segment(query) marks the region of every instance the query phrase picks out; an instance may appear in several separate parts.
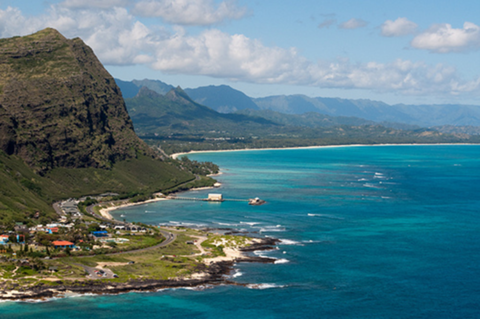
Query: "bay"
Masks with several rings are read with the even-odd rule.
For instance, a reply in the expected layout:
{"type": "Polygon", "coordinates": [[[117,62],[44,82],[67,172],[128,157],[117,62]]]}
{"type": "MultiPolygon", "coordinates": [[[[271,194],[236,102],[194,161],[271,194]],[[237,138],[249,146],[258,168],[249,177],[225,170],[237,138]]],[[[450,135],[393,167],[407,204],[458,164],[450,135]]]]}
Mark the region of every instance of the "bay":
{"type": "Polygon", "coordinates": [[[144,223],[193,226],[224,227],[247,231],[259,236],[270,236],[282,239],[278,250],[257,253],[278,259],[276,264],[237,264],[231,276],[234,281],[255,285],[248,287],[225,286],[199,291],[181,289],[160,291],[155,293],[131,293],[115,296],[84,296],[39,303],[0,303],[0,318],[31,318],[43,315],[55,318],[128,318],[136,316],[159,318],[243,318],[247,317],[264,318],[478,318],[480,310],[480,146],[472,145],[343,147],[283,150],[266,150],[191,154],[189,158],[201,161],[212,161],[221,167],[223,174],[216,178],[223,183],[221,189],[186,192],[183,196],[206,197],[208,193],[219,192],[226,198],[246,199],[256,197],[267,200],[267,205],[250,206],[245,202],[210,203],[187,201],[163,201],[114,211],[115,217],[144,223]]]}

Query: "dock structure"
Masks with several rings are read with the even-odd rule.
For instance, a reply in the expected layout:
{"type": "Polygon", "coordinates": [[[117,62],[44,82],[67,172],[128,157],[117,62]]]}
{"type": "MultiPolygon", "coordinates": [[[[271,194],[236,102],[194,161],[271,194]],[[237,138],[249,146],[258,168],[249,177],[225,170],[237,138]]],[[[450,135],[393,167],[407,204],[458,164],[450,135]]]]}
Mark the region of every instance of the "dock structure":
{"type": "Polygon", "coordinates": [[[222,194],[208,194],[208,198],[202,198],[184,197],[180,196],[172,195],[167,196],[167,199],[178,200],[198,201],[215,202],[233,201],[234,202],[249,202],[252,200],[248,199],[242,199],[224,198],[222,194]]]}

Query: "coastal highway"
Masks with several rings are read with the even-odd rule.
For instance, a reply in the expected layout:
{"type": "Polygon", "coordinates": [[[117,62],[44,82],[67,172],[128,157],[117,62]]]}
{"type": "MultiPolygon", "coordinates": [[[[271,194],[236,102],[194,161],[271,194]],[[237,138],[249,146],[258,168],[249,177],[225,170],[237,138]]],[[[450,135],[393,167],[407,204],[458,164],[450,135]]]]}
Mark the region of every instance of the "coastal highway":
{"type": "MultiPolygon", "coordinates": [[[[104,254],[104,256],[112,255],[116,255],[142,252],[166,246],[174,242],[177,238],[176,234],[168,232],[164,230],[159,230],[162,235],[167,239],[157,245],[141,249],[122,252],[113,253],[109,254],[104,254]]],[[[114,274],[111,270],[106,267],[102,268],[104,275],[100,275],[95,272],[101,269],[100,268],[90,267],[79,263],[75,263],[75,265],[82,267],[89,275],[92,279],[110,279],[114,278],[114,274]]],[[[97,255],[91,256],[79,256],[75,258],[84,258],[93,257],[97,255]]]]}
{"type": "MultiPolygon", "coordinates": [[[[89,275],[92,279],[114,279],[114,274],[109,268],[105,267],[99,268],[91,267],[78,263],[74,263],[83,268],[89,275]],[[105,273],[99,274],[95,271],[98,271],[101,270],[105,273]]],[[[175,241],[177,237],[175,234],[162,230],[160,230],[161,234],[167,239],[161,243],[157,245],[137,250],[128,251],[109,254],[103,254],[106,255],[117,255],[131,253],[135,253],[142,252],[158,248],[163,247],[175,241]]],[[[85,257],[94,257],[92,256],[82,256],[85,257]]]]}
{"type": "MultiPolygon", "coordinates": [[[[123,251],[121,252],[109,253],[103,254],[104,256],[115,255],[126,254],[133,253],[142,252],[155,249],[158,248],[164,247],[174,242],[177,238],[176,234],[168,232],[164,230],[159,229],[160,232],[166,239],[160,243],[156,245],[136,250],[123,251]]],[[[84,258],[93,257],[97,255],[87,255],[85,256],[76,256],[76,258],[84,258]]],[[[57,258],[59,257],[53,257],[55,258],[53,259],[57,258]]]]}

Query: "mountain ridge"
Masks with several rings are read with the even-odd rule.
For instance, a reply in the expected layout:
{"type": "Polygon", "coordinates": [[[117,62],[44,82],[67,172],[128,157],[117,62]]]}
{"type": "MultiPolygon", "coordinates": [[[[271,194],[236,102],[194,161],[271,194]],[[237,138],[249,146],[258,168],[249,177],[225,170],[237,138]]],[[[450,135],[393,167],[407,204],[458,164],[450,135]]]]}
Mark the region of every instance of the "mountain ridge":
{"type": "MultiPolygon", "coordinates": [[[[413,126],[426,127],[435,127],[440,130],[444,125],[466,126],[480,126],[480,106],[475,105],[447,104],[416,105],[398,104],[391,105],[380,101],[365,99],[348,99],[325,97],[310,97],[301,94],[287,95],[277,95],[258,98],[250,98],[242,92],[225,85],[218,86],[207,86],[194,89],[186,88],[185,92],[190,95],[195,102],[205,105],[221,113],[233,113],[247,109],[258,110],[270,110],[286,114],[294,114],[299,115],[310,112],[332,116],[355,117],[378,123],[391,123],[392,127],[405,124],[413,126]]],[[[468,130],[474,132],[477,130],[468,130]]]]}

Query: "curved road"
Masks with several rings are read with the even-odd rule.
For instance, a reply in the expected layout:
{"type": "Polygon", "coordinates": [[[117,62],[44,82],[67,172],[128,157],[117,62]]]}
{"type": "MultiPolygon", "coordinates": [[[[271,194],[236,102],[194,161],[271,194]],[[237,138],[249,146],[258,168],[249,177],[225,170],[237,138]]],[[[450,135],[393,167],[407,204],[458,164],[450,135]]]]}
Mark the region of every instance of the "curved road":
{"type": "MultiPolygon", "coordinates": [[[[159,230],[166,240],[156,245],[149,247],[141,249],[122,252],[113,253],[107,254],[102,255],[116,255],[141,252],[167,246],[168,245],[175,241],[177,237],[176,234],[168,232],[163,230],[159,230]]],[[[104,278],[106,279],[110,279],[114,278],[114,274],[111,270],[107,268],[103,269],[105,276],[98,275],[94,272],[100,270],[100,269],[92,267],[77,263],[74,264],[81,267],[88,273],[91,278],[96,279],[100,279],[104,278]]],[[[78,256],[74,258],[94,257],[98,255],[90,255],[86,256],[78,256]]]]}
{"type": "MultiPolygon", "coordinates": [[[[175,241],[177,237],[176,234],[168,232],[163,230],[159,230],[161,233],[166,239],[166,240],[156,245],[136,250],[132,250],[119,252],[102,254],[103,256],[107,256],[125,254],[131,253],[142,252],[158,248],[164,247],[170,244],[175,241]]],[[[98,255],[87,255],[85,256],[75,256],[75,259],[76,258],[94,257],[98,255]]]]}

